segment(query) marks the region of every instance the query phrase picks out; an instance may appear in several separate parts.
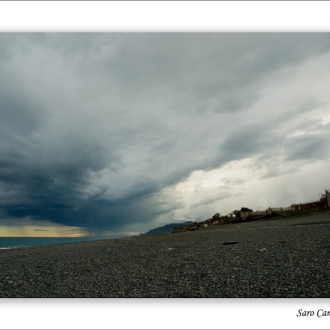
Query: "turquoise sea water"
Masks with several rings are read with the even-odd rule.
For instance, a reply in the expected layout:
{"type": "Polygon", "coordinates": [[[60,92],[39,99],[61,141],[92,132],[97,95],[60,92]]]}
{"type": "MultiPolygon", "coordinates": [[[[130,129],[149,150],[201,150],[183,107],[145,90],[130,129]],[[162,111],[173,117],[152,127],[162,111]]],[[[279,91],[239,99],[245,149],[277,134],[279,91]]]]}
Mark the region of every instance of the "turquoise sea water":
{"type": "Polygon", "coordinates": [[[54,238],[52,237],[0,237],[0,249],[6,249],[26,247],[37,246],[43,246],[48,245],[61,244],[79,242],[98,240],[111,239],[118,238],[124,236],[99,236],[97,237],[75,237],[77,238],[59,237],[54,238]]]}

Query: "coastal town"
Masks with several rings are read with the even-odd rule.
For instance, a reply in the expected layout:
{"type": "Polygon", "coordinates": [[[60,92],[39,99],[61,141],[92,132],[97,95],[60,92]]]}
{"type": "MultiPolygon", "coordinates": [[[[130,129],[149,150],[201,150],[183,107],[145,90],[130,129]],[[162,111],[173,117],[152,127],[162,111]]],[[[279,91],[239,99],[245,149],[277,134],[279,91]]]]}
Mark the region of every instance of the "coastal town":
{"type": "Polygon", "coordinates": [[[200,222],[191,222],[185,223],[180,226],[175,226],[172,233],[174,233],[197,230],[212,226],[233,223],[253,221],[281,216],[291,216],[300,215],[306,211],[318,212],[326,209],[330,209],[330,194],[328,190],[325,190],[325,193],[321,195],[320,199],[315,201],[305,203],[293,204],[288,207],[269,208],[263,211],[254,211],[246,207],[243,207],[239,210],[235,210],[226,215],[222,216],[218,213],[215,214],[210,218],[200,222]]]}

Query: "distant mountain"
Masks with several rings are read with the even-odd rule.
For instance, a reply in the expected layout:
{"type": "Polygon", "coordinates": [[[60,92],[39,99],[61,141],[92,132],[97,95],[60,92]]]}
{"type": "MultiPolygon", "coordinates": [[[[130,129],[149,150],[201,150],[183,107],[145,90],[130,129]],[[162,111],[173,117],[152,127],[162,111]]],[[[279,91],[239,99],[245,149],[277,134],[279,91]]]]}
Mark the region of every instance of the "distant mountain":
{"type": "Polygon", "coordinates": [[[140,236],[151,235],[157,235],[161,234],[172,233],[174,227],[183,225],[184,224],[191,224],[194,222],[190,221],[185,222],[175,223],[165,225],[161,227],[156,228],[148,231],[148,232],[141,234],[140,235],[140,236]]]}

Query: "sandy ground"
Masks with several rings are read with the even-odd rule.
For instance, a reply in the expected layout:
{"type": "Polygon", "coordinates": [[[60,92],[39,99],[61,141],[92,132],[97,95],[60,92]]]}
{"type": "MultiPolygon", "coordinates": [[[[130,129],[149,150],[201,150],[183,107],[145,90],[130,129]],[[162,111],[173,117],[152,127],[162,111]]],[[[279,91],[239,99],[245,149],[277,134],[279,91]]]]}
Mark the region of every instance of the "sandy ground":
{"type": "Polygon", "coordinates": [[[185,298],[211,297],[215,298],[232,297],[296,297],[330,297],[330,212],[308,216],[289,218],[281,218],[244,223],[221,225],[191,232],[152,236],[136,237],[68,244],[5,250],[0,250],[0,297],[178,297],[185,298]]]}

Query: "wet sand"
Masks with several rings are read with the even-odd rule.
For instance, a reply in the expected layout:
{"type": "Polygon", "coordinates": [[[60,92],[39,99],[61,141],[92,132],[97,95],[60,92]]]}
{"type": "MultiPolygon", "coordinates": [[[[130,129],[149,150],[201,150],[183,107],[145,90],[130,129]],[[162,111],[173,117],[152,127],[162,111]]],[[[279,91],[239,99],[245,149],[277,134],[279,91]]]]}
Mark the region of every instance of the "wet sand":
{"type": "Polygon", "coordinates": [[[209,297],[216,298],[233,297],[248,298],[266,297],[275,298],[330,297],[330,211],[324,213],[284,219],[275,219],[215,226],[191,232],[128,238],[6,250],[0,250],[0,297],[137,297],[174,297],[189,298],[209,297]]]}

